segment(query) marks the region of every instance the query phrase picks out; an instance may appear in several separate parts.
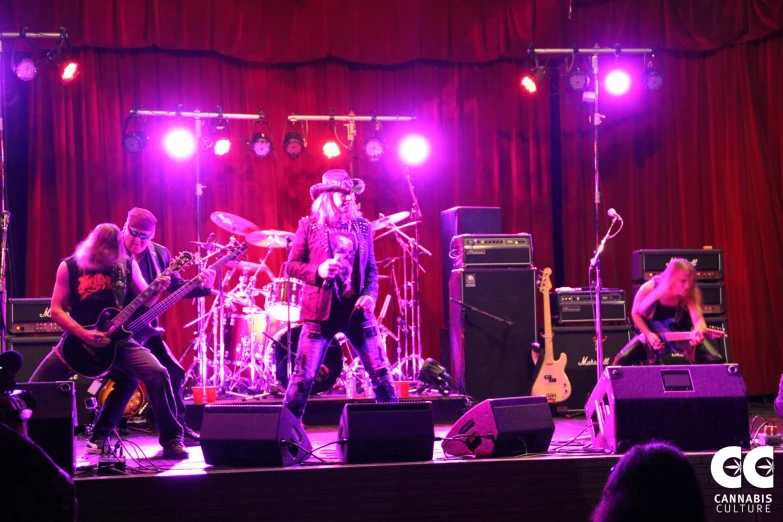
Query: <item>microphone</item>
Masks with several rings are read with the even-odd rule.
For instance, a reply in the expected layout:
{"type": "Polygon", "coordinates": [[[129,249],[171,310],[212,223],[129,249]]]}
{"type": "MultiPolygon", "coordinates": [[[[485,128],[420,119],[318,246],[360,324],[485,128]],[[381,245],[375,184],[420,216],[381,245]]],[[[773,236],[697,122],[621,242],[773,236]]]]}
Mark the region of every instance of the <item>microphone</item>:
{"type": "Polygon", "coordinates": [[[612,219],[623,221],[622,217],[618,214],[614,208],[610,208],[607,212],[608,216],[614,218],[612,219]]]}
{"type": "MultiPolygon", "coordinates": [[[[335,276],[326,280],[323,285],[323,288],[327,290],[331,290],[334,285],[334,280],[337,276],[336,274],[335,276]]],[[[343,255],[342,253],[338,253],[334,255],[334,260],[339,262],[341,259],[343,255]]]]}

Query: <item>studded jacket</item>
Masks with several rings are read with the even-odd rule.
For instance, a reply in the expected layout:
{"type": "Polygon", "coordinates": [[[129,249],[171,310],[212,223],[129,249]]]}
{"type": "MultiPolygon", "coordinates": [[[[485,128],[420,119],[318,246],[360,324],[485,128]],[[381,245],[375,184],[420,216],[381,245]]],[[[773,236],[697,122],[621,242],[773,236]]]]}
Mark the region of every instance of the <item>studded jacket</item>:
{"type": "MultiPolygon", "coordinates": [[[[317,274],[318,268],[325,260],[332,258],[327,229],[323,225],[307,217],[300,220],[287,265],[289,276],[304,282],[301,316],[304,321],[323,321],[329,318],[333,294],[335,290],[334,286],[324,287],[324,279],[317,274]]],[[[378,270],[375,259],[370,222],[363,218],[351,220],[350,226],[357,236],[358,246],[356,254],[359,258],[358,266],[360,287],[357,296],[362,295],[370,296],[377,302],[378,286],[378,270]]]]}

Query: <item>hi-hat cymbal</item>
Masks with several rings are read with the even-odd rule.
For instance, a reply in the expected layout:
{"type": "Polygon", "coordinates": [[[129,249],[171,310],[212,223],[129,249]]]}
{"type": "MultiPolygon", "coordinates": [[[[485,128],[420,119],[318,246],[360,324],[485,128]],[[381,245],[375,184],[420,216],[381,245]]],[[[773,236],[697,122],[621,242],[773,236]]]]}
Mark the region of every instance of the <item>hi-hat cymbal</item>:
{"type": "Polygon", "coordinates": [[[210,216],[211,221],[221,228],[235,234],[244,236],[258,230],[258,228],[255,224],[248,220],[239,216],[224,212],[213,212],[210,216]]]}
{"type": "Polygon", "coordinates": [[[287,246],[289,240],[292,242],[296,234],[278,230],[257,230],[248,235],[246,238],[247,243],[261,247],[284,248],[287,246]]]}
{"type": "Polygon", "coordinates": [[[255,271],[264,266],[260,264],[252,262],[240,260],[233,260],[227,262],[225,266],[231,268],[237,268],[243,270],[255,271]]]}
{"type": "Polygon", "coordinates": [[[377,231],[386,228],[391,224],[395,224],[406,219],[410,216],[410,212],[406,211],[402,211],[391,215],[385,216],[381,215],[379,219],[371,222],[371,227],[373,231],[377,231]]]}

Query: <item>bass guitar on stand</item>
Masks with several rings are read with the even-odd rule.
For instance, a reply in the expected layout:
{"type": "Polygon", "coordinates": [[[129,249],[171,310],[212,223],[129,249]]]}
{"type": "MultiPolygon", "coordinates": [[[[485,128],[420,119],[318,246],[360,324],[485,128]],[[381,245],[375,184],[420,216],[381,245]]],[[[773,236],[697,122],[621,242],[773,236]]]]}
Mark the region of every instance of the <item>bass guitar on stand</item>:
{"type": "Polygon", "coordinates": [[[542,274],[539,289],[543,295],[544,317],[545,328],[544,333],[544,354],[538,374],[533,384],[531,395],[544,395],[549,403],[557,404],[565,401],[571,396],[571,384],[565,372],[565,368],[567,361],[567,356],[564,352],[555,361],[553,346],[553,336],[551,319],[550,292],[552,287],[550,276],[552,272],[550,268],[545,268],[542,274]]]}

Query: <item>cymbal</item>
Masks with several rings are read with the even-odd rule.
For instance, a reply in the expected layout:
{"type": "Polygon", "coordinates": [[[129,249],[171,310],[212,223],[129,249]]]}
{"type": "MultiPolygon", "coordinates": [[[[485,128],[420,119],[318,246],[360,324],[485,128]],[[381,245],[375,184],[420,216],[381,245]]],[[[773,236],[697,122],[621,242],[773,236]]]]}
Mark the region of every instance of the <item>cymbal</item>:
{"type": "Polygon", "coordinates": [[[293,241],[295,234],[289,232],[277,230],[257,230],[248,235],[246,239],[247,243],[261,247],[284,248],[287,246],[289,240],[293,241]]]}
{"type": "Polygon", "coordinates": [[[247,261],[239,260],[232,260],[227,262],[225,266],[231,268],[237,268],[243,270],[253,271],[257,270],[263,266],[266,266],[256,263],[247,261]]]}
{"type": "Polygon", "coordinates": [[[383,216],[376,220],[371,222],[371,227],[373,231],[377,231],[386,228],[391,224],[395,224],[406,219],[410,216],[410,212],[406,211],[402,211],[388,216],[383,216]]]}
{"type": "Polygon", "coordinates": [[[379,280],[382,279],[389,279],[392,277],[388,275],[379,275],[377,276],[379,280]]]}
{"type": "Polygon", "coordinates": [[[255,224],[248,220],[239,216],[224,212],[213,212],[210,216],[211,221],[219,227],[232,233],[243,236],[244,236],[259,229],[255,224]]]}

